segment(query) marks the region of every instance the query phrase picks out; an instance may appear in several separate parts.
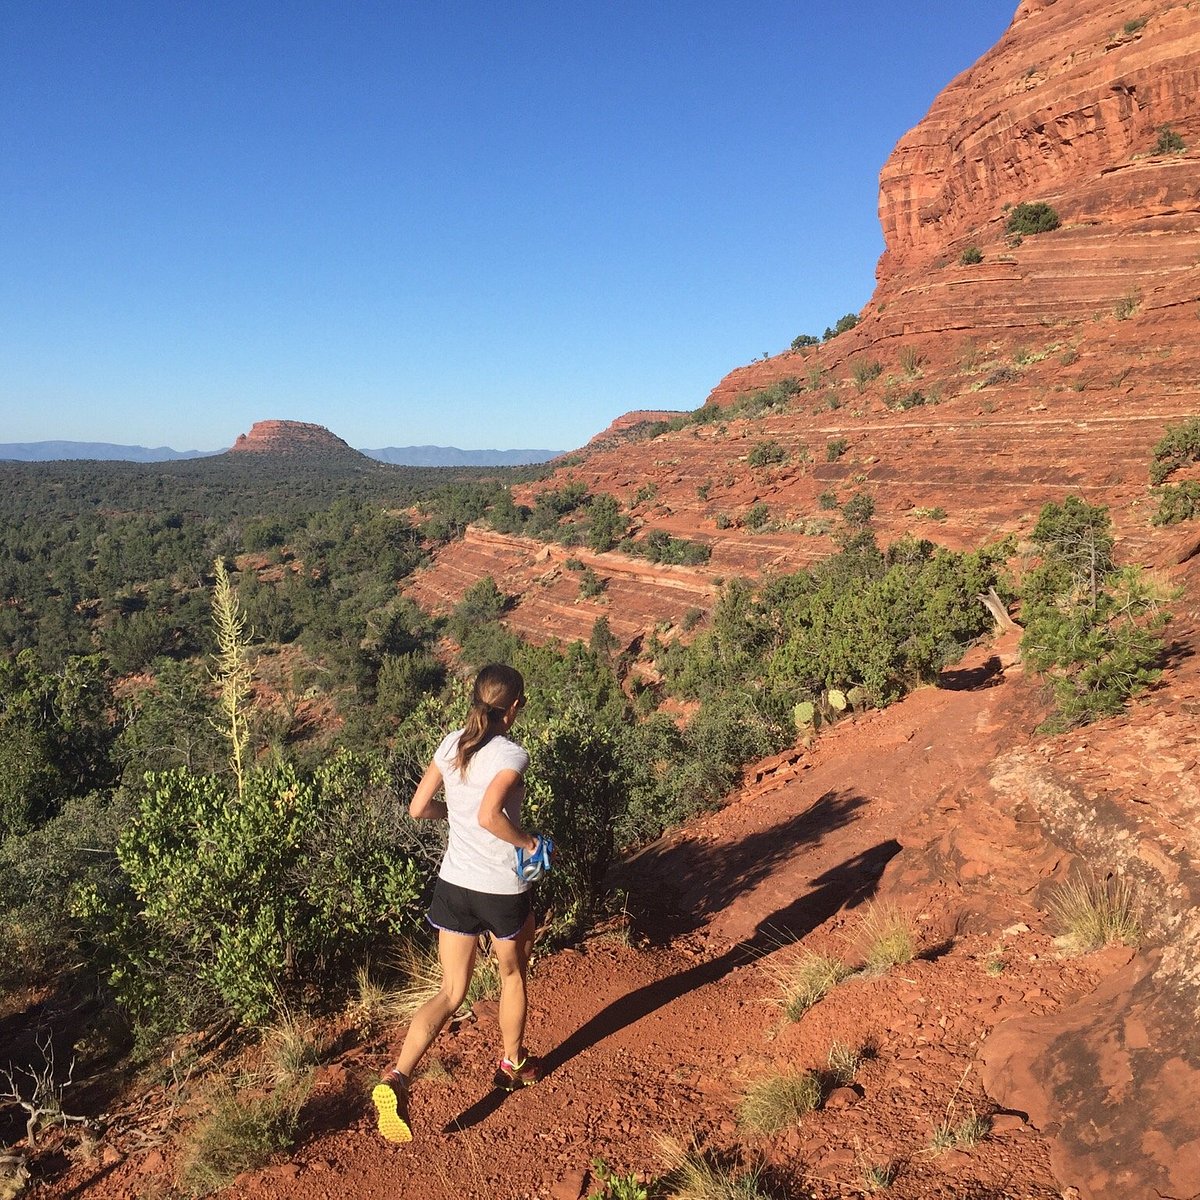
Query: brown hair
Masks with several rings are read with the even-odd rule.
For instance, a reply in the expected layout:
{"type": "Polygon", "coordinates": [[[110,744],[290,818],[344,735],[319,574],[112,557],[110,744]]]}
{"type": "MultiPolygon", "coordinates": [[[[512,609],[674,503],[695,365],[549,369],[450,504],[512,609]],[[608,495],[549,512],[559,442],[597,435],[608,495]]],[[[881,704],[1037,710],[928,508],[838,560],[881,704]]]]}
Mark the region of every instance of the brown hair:
{"type": "Polygon", "coordinates": [[[474,682],[471,705],[466,723],[458,741],[455,764],[460,775],[465,774],[472,758],[487,742],[499,732],[502,718],[515,701],[524,701],[524,681],[519,671],[504,664],[488,664],[480,670],[474,682]]]}

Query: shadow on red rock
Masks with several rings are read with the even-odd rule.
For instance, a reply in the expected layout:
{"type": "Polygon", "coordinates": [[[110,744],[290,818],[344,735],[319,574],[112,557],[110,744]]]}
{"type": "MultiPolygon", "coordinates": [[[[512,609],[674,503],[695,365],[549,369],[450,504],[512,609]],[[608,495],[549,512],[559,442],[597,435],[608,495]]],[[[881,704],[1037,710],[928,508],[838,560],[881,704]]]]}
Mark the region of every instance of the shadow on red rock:
{"type": "MultiPolygon", "coordinates": [[[[867,802],[863,796],[850,792],[827,791],[802,812],[733,843],[723,842],[717,847],[680,834],[670,835],[640,852],[620,870],[621,883],[629,889],[631,910],[640,935],[660,944],[697,929],[768,877],[782,861],[821,842],[828,834],[847,825],[867,802]]],[[[871,864],[862,864],[862,882],[874,883],[871,864]]],[[[881,871],[891,853],[878,864],[881,871]]]]}

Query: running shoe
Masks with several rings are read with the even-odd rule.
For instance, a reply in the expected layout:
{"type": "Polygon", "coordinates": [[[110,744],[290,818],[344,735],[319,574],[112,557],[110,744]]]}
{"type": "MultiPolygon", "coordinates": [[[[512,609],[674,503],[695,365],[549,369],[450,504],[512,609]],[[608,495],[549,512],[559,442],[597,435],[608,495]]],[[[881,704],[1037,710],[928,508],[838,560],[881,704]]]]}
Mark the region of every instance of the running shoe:
{"type": "Polygon", "coordinates": [[[532,1057],[527,1056],[518,1063],[514,1063],[505,1057],[501,1060],[495,1076],[495,1086],[506,1091],[513,1091],[535,1083],[540,1075],[540,1063],[532,1057]]]}
{"type": "Polygon", "coordinates": [[[412,1142],[412,1132],[408,1112],[408,1088],[394,1071],[373,1087],[371,1098],[376,1110],[378,1130],[385,1139],[397,1145],[412,1142]]]}

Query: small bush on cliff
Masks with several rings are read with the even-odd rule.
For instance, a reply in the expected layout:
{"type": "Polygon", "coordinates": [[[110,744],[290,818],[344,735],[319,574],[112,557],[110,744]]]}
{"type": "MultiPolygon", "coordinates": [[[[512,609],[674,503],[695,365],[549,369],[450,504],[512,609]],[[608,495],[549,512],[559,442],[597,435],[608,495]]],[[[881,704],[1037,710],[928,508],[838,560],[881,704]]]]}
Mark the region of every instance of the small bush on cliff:
{"type": "Polygon", "coordinates": [[[1150,470],[1150,479],[1153,484],[1161,484],[1175,471],[1193,462],[1200,461],[1200,417],[1193,417],[1180,426],[1167,428],[1166,432],[1153,449],[1150,470]]]}
{"type": "Polygon", "coordinates": [[[673,537],[662,530],[653,530],[643,539],[639,541],[628,539],[621,542],[619,548],[625,552],[645,557],[656,563],[684,565],[699,565],[708,561],[712,550],[705,544],[673,537]]]}
{"type": "Polygon", "coordinates": [[[1044,202],[1031,202],[1017,204],[1012,210],[1005,225],[1005,232],[1011,235],[1033,235],[1051,231],[1059,227],[1060,221],[1058,214],[1050,205],[1044,202]]]}
{"type": "Polygon", "coordinates": [[[960,265],[975,265],[983,261],[983,256],[981,251],[978,246],[970,245],[963,250],[960,256],[960,265]]]}
{"type": "Polygon", "coordinates": [[[835,337],[854,328],[858,322],[858,316],[854,313],[848,313],[838,320],[833,328],[826,327],[822,340],[829,341],[835,337]]]}
{"type": "Polygon", "coordinates": [[[808,334],[800,334],[791,342],[791,349],[794,351],[800,351],[808,347],[819,345],[820,339],[815,336],[808,334]]]}
{"type": "Polygon", "coordinates": [[[752,530],[761,530],[769,520],[769,508],[764,502],[757,502],[748,509],[743,519],[745,527],[752,530]]]}
{"type": "Polygon", "coordinates": [[[1192,520],[1200,515],[1200,481],[1187,481],[1182,484],[1164,486],[1159,492],[1160,505],[1152,518],[1152,524],[1159,526],[1170,525],[1192,520]]]}
{"type": "Polygon", "coordinates": [[[1160,130],[1154,149],[1154,153],[1159,155],[1184,152],[1185,144],[1181,135],[1165,124],[1160,130]]]}
{"type": "Polygon", "coordinates": [[[883,363],[876,360],[857,359],[852,366],[852,375],[857,390],[861,392],[867,384],[881,375],[883,371],[883,363]]]}
{"type": "Polygon", "coordinates": [[[768,440],[756,444],[749,453],[747,461],[752,468],[785,463],[788,457],[787,451],[778,441],[768,440]]]}

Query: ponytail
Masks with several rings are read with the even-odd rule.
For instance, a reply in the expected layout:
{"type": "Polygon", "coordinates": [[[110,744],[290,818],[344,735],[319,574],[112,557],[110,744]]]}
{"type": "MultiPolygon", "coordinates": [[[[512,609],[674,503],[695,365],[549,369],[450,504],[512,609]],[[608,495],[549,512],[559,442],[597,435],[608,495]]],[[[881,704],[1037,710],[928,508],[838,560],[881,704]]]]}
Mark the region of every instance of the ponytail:
{"type": "Polygon", "coordinates": [[[500,732],[502,719],[514,702],[524,701],[524,682],[520,673],[512,667],[500,664],[489,664],[481,669],[474,682],[471,706],[464,728],[458,740],[455,764],[460,775],[465,775],[472,758],[489,741],[500,732]]]}

